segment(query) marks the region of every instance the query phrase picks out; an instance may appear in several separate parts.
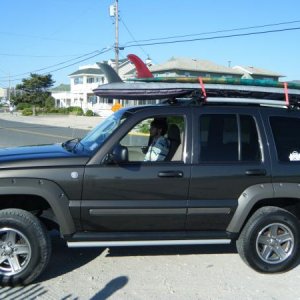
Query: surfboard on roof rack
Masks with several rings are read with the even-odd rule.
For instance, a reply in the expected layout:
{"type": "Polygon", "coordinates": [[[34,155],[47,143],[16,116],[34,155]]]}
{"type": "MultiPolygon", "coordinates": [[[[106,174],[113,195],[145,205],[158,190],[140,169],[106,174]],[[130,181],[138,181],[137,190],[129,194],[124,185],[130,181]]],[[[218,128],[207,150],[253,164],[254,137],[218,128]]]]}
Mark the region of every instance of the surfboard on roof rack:
{"type": "MultiPolygon", "coordinates": [[[[125,82],[121,80],[117,73],[110,66],[103,64],[99,64],[109,81],[108,84],[101,85],[93,91],[99,97],[129,100],[154,100],[195,96],[195,94],[200,94],[199,98],[205,99],[209,102],[245,103],[279,105],[283,105],[288,106],[293,105],[299,106],[300,100],[300,84],[292,83],[287,83],[265,80],[212,78],[180,77],[157,78],[148,76],[147,78],[135,78],[125,82]]],[[[145,74],[145,69],[144,71],[138,74],[145,74]]],[[[142,64],[139,60],[137,64],[142,64]]],[[[135,56],[133,60],[137,60],[135,56]]]]}
{"type": "MultiPolygon", "coordinates": [[[[214,78],[202,77],[204,83],[209,84],[216,84],[235,85],[265,87],[284,88],[284,82],[280,82],[273,80],[254,79],[222,78],[214,78]]],[[[154,77],[150,78],[133,78],[128,81],[141,82],[153,82],[176,83],[198,83],[198,77],[154,77]]],[[[287,85],[292,89],[300,89],[300,84],[291,82],[287,85]]]]}

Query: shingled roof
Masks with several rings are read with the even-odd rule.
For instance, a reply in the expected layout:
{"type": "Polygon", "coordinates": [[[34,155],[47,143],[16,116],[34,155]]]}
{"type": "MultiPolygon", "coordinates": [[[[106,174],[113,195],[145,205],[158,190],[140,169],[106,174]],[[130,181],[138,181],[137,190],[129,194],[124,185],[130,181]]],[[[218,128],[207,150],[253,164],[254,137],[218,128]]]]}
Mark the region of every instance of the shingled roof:
{"type": "Polygon", "coordinates": [[[70,85],[68,84],[60,84],[60,85],[55,87],[50,90],[53,92],[61,92],[70,91],[70,85]]]}
{"type": "Polygon", "coordinates": [[[69,76],[69,77],[77,75],[103,75],[103,73],[99,67],[99,69],[93,68],[87,68],[83,69],[80,69],[74,72],[67,76],[69,76]]]}
{"type": "Polygon", "coordinates": [[[234,66],[233,69],[238,70],[239,70],[243,73],[247,73],[251,75],[270,76],[279,77],[283,77],[285,76],[278,73],[268,70],[260,68],[258,68],[250,66],[234,66]]]}
{"type": "Polygon", "coordinates": [[[170,60],[165,63],[157,65],[155,65],[150,68],[151,72],[160,72],[164,71],[164,72],[172,70],[178,70],[198,72],[205,72],[216,73],[220,74],[221,73],[239,75],[241,74],[241,72],[237,70],[216,64],[210,61],[206,60],[200,60],[188,58],[171,58],[170,60]]]}

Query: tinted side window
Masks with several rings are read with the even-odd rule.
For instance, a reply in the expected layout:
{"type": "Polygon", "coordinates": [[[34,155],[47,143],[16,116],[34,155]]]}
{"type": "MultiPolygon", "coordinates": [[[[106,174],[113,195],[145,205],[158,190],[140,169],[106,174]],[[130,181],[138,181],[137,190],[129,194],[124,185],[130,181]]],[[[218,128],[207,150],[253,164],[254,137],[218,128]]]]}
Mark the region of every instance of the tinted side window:
{"type": "Polygon", "coordinates": [[[255,121],[252,116],[242,115],[240,117],[241,139],[241,157],[240,157],[242,161],[261,161],[261,153],[260,149],[259,138],[255,121]]]}
{"type": "Polygon", "coordinates": [[[204,115],[200,117],[200,126],[201,146],[200,155],[202,161],[238,161],[238,131],[236,115],[218,115],[204,115]]]}
{"type": "Polygon", "coordinates": [[[241,115],[242,116],[234,115],[208,114],[200,117],[200,160],[205,162],[222,161],[226,162],[245,161],[259,161],[261,158],[259,147],[259,141],[255,121],[251,116],[241,115]]]}
{"type": "Polygon", "coordinates": [[[274,139],[278,157],[279,161],[287,162],[290,161],[300,161],[300,138],[299,134],[300,130],[300,118],[280,117],[270,117],[270,123],[273,134],[274,139]]]}

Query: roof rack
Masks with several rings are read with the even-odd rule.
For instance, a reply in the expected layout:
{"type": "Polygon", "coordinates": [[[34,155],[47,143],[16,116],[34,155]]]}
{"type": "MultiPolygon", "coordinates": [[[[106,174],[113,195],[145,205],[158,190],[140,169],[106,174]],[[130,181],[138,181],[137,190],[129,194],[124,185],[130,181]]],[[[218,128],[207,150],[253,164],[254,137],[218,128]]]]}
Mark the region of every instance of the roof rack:
{"type": "Polygon", "coordinates": [[[285,101],[279,100],[265,99],[245,98],[230,98],[212,97],[208,97],[202,102],[211,103],[221,103],[240,104],[246,104],[265,105],[272,106],[287,107],[285,101]]]}
{"type": "Polygon", "coordinates": [[[249,91],[224,90],[220,89],[215,91],[207,90],[206,89],[201,77],[199,77],[199,81],[201,89],[193,93],[192,101],[196,101],[202,104],[209,103],[218,103],[241,104],[253,104],[257,105],[270,106],[292,108],[300,109],[300,94],[299,90],[295,91],[293,89],[294,94],[289,94],[288,87],[287,83],[282,83],[284,88],[280,94],[277,90],[274,94],[274,88],[264,88],[264,91],[255,91],[247,90],[249,91]]]}
{"type": "Polygon", "coordinates": [[[283,108],[296,109],[300,109],[300,99],[289,99],[288,103],[281,94],[281,99],[278,97],[274,99],[264,97],[262,98],[255,97],[251,97],[251,95],[247,95],[246,97],[234,97],[210,95],[210,93],[205,97],[202,91],[197,90],[188,95],[184,97],[170,97],[162,103],[168,103],[171,105],[175,105],[181,102],[186,102],[187,106],[192,104],[196,105],[217,104],[244,105],[266,106],[283,108]]]}

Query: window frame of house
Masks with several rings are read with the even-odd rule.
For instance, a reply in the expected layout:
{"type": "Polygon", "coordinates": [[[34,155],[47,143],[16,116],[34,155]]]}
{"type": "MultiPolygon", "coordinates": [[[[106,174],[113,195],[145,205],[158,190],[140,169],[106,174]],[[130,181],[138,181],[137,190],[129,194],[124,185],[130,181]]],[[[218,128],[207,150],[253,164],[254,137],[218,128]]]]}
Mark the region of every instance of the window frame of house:
{"type": "Polygon", "coordinates": [[[79,76],[81,77],[75,77],[73,81],[74,82],[74,86],[75,85],[83,84],[83,76],[79,76]]]}

